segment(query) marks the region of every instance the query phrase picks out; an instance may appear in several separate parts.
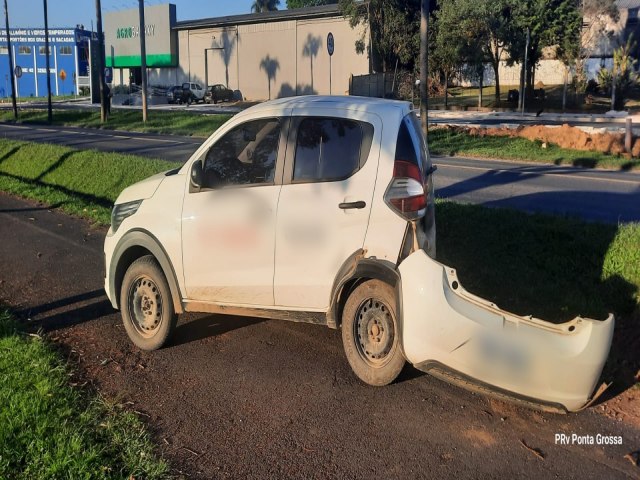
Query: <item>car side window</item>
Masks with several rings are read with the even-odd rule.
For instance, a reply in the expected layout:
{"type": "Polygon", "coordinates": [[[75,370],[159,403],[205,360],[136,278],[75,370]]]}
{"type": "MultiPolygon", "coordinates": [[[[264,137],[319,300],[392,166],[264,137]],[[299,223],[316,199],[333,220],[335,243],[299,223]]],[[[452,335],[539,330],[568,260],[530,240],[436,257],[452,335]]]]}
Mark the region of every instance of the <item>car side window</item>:
{"type": "Polygon", "coordinates": [[[268,118],[245,122],[229,131],[210,148],[205,156],[203,168],[203,188],[217,188],[246,185],[273,184],[281,129],[280,120],[276,118],[268,118]]]}
{"type": "Polygon", "coordinates": [[[297,135],[292,183],[336,181],[346,179],[352,175],[363,165],[370,148],[373,128],[370,124],[341,118],[312,117],[303,119],[299,125],[297,135]]]}

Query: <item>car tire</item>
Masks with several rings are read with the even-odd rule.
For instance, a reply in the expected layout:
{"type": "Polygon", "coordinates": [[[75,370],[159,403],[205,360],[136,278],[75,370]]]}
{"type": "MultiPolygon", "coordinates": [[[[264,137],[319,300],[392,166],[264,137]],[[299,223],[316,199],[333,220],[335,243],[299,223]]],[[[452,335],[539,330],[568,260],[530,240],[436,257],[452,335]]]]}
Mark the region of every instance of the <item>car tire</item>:
{"type": "Polygon", "coordinates": [[[389,384],[395,380],[404,366],[405,360],[400,343],[400,336],[397,313],[397,302],[394,289],[390,285],[378,280],[368,280],[359,285],[349,296],[343,309],[342,320],[342,336],[345,353],[348,361],[355,374],[365,383],[374,386],[383,386],[389,384]]]}
{"type": "Polygon", "coordinates": [[[166,278],[161,268],[153,256],[148,255],[140,258],[133,262],[125,273],[122,284],[120,298],[122,318],[126,332],[133,343],[142,350],[155,350],[161,348],[171,336],[177,322],[177,315],[174,309],[172,295],[166,278]]]}

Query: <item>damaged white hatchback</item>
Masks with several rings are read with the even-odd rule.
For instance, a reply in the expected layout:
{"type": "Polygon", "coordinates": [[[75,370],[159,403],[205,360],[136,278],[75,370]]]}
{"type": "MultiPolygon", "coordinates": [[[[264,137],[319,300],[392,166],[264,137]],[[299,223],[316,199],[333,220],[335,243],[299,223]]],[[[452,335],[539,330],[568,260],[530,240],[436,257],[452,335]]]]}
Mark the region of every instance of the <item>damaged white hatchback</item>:
{"type": "Polygon", "coordinates": [[[181,168],[151,177],[124,190],[114,205],[111,228],[105,240],[106,292],[114,307],[121,309],[124,325],[132,341],[141,349],[156,350],[168,341],[181,312],[229,313],[322,324],[341,329],[346,356],[357,377],[371,385],[386,385],[395,380],[407,360],[415,367],[470,388],[554,411],[576,411],[589,402],[610,349],[614,320],[597,321],[581,318],[557,325],[533,318],[513,315],[463,290],[454,270],[435,261],[434,170],[419,124],[408,103],[364,98],[310,96],[266,102],[239,113],[213,134],[181,168]]]}

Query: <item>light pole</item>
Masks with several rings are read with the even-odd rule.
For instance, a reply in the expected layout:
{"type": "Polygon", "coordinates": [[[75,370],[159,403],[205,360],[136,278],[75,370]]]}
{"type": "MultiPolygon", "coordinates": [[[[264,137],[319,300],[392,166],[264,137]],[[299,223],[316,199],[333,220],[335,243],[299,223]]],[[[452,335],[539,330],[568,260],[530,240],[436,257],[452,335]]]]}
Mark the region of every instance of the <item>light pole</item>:
{"type": "Polygon", "coordinates": [[[430,0],[422,0],[421,5],[420,43],[420,83],[419,87],[420,97],[420,104],[421,124],[424,136],[427,137],[428,131],[428,20],[430,9],[430,0]]]}
{"type": "Polygon", "coordinates": [[[10,69],[9,75],[11,78],[11,88],[12,102],[14,114],[14,117],[17,121],[18,115],[16,97],[16,86],[15,81],[14,66],[11,43],[11,39],[9,25],[9,20],[8,11],[7,0],[4,0],[5,20],[6,24],[7,42],[8,53],[10,69]]]}
{"type": "Polygon", "coordinates": [[[525,106],[526,93],[527,83],[528,57],[528,53],[530,41],[530,30],[531,29],[527,28],[527,32],[525,49],[524,62],[524,66],[522,83],[521,112],[521,116],[524,116],[525,106]]]}
{"type": "Polygon", "coordinates": [[[104,77],[104,71],[105,61],[103,36],[102,25],[101,0],[96,0],[95,4],[96,8],[97,32],[97,45],[98,51],[96,56],[98,65],[97,64],[101,109],[101,123],[104,123],[107,119],[108,114],[106,102],[109,100],[106,95],[104,77]]]}
{"type": "Polygon", "coordinates": [[[140,40],[141,62],[142,84],[142,100],[143,122],[147,121],[148,112],[147,109],[147,79],[146,56],[146,35],[144,13],[144,0],[139,0],[139,30],[140,40]]]}
{"type": "MultiPolygon", "coordinates": [[[[48,123],[52,123],[52,111],[51,90],[50,67],[50,58],[49,41],[48,18],[48,13],[47,0],[43,0],[44,12],[45,39],[46,71],[46,80],[47,90],[48,106],[47,113],[48,123]]],[[[37,72],[34,73],[37,75],[37,72]]]]}

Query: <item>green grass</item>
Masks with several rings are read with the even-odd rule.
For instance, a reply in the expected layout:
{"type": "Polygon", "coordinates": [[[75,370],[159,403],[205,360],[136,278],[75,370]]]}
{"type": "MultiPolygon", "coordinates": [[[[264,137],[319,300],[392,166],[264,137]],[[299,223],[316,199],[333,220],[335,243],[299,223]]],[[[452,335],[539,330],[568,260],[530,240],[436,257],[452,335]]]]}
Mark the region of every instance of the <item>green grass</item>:
{"type": "Polygon", "coordinates": [[[625,158],[598,152],[564,149],[549,143],[546,148],[542,148],[542,142],[525,139],[495,136],[476,136],[463,132],[437,128],[429,130],[428,139],[431,153],[438,155],[457,156],[464,156],[513,160],[560,165],[568,165],[592,168],[601,168],[627,170],[640,169],[640,160],[636,159],[629,160],[625,158]]]}
{"type": "MultiPolygon", "coordinates": [[[[63,101],[77,99],[86,99],[90,97],[86,96],[71,94],[66,94],[62,95],[52,95],[52,102],[63,101]]],[[[42,102],[47,103],[47,96],[34,97],[36,96],[30,97],[17,97],[17,103],[21,103],[42,102]]],[[[0,104],[12,104],[12,100],[10,96],[0,98],[0,104]]]]}
{"type": "MultiPolygon", "coordinates": [[[[58,125],[91,128],[100,128],[138,132],[181,135],[188,136],[207,137],[229,119],[231,115],[208,115],[186,112],[166,112],[150,111],[148,121],[143,124],[141,110],[127,110],[113,109],[107,123],[101,124],[99,111],[89,110],[54,110],[54,124],[58,125]]],[[[19,122],[41,124],[47,122],[47,110],[20,110],[19,115],[19,122]]],[[[0,110],[0,121],[13,121],[13,112],[9,110],[0,110]]]]}
{"type": "Polygon", "coordinates": [[[86,150],[81,151],[59,146],[0,139],[0,190],[61,208],[65,212],[85,217],[102,224],[109,224],[111,208],[116,198],[125,187],[156,173],[178,167],[177,163],[148,159],[135,156],[86,150]]]}
{"type": "Polygon", "coordinates": [[[169,474],[167,464],[156,457],[153,445],[143,425],[136,416],[87,392],[70,385],[70,372],[58,353],[38,336],[29,336],[19,331],[15,322],[6,310],[0,309],[0,316],[0,447],[0,478],[15,479],[119,479],[142,478],[149,479],[166,478],[169,474]]]}
{"type": "Polygon", "coordinates": [[[608,225],[542,214],[527,214],[507,209],[492,209],[475,205],[458,204],[450,201],[439,201],[437,205],[437,244],[439,261],[458,269],[461,282],[469,291],[496,302],[501,307],[521,315],[531,314],[550,321],[566,321],[578,315],[604,319],[609,312],[625,315],[632,313],[640,303],[640,223],[608,225]]]}

